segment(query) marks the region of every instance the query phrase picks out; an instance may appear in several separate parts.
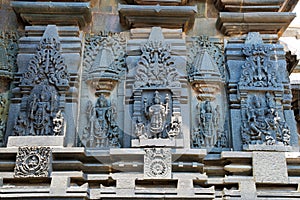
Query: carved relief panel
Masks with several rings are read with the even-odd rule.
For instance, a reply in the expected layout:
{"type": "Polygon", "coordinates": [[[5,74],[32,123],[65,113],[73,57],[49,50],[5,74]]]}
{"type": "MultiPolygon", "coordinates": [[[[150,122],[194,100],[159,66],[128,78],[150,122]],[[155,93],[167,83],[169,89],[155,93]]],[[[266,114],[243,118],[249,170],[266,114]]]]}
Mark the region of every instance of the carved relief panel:
{"type": "Polygon", "coordinates": [[[118,148],[122,146],[122,130],[119,125],[117,112],[120,107],[118,107],[118,98],[120,89],[115,88],[116,85],[120,86],[126,72],[125,61],[125,54],[126,38],[123,34],[109,33],[100,33],[102,34],[88,35],[86,36],[84,57],[83,64],[83,78],[84,82],[82,82],[81,111],[79,129],[80,144],[88,148],[118,148]]]}
{"type": "Polygon", "coordinates": [[[65,95],[69,87],[69,75],[67,71],[67,67],[60,52],[60,44],[58,35],[46,34],[52,32],[54,27],[52,27],[46,30],[34,56],[30,60],[27,68],[21,79],[19,87],[23,94],[20,113],[17,118],[13,131],[13,135],[18,136],[25,136],[30,135],[34,136],[41,135],[50,135],[63,134],[63,121],[60,126],[57,123],[57,118],[63,119],[64,111],[64,103],[65,95]]]}
{"type": "Polygon", "coordinates": [[[132,140],[132,146],[136,147],[141,146],[169,146],[176,147],[183,146],[182,123],[182,118],[180,104],[181,87],[182,83],[180,82],[181,76],[176,68],[175,60],[171,53],[171,45],[164,40],[161,28],[157,27],[153,27],[149,36],[148,41],[141,45],[141,55],[132,71],[134,79],[128,78],[127,82],[128,86],[132,84],[133,101],[132,108],[132,125],[135,139],[132,140]]]}
{"type": "MultiPolygon", "coordinates": [[[[291,108],[291,94],[286,69],[286,63],[282,46],[278,44],[272,44],[264,43],[262,36],[258,33],[254,32],[248,34],[245,40],[244,44],[240,44],[241,53],[244,59],[239,60],[236,58],[232,59],[228,59],[228,63],[229,73],[231,78],[229,86],[229,97],[231,109],[230,113],[233,121],[231,125],[234,141],[234,147],[237,151],[238,149],[249,150],[266,150],[289,151],[298,143],[294,118],[291,108]]],[[[229,58],[236,56],[231,53],[231,44],[228,45],[229,58]]],[[[237,45],[235,44],[235,50],[237,45]]]]}
{"type": "Polygon", "coordinates": [[[224,104],[225,94],[224,85],[225,79],[224,60],[222,48],[220,44],[215,44],[206,36],[201,36],[192,38],[189,50],[187,67],[188,79],[196,97],[192,102],[192,110],[193,122],[191,133],[191,148],[211,148],[215,147],[220,148],[228,148],[228,133],[225,129],[225,124],[227,123],[225,120],[225,113],[227,109],[224,104]]]}
{"type": "Polygon", "coordinates": [[[18,178],[39,177],[50,177],[50,176],[52,169],[52,151],[50,147],[36,147],[30,146],[32,147],[25,146],[27,147],[19,147],[16,159],[16,163],[14,171],[14,177],[18,178]]]}

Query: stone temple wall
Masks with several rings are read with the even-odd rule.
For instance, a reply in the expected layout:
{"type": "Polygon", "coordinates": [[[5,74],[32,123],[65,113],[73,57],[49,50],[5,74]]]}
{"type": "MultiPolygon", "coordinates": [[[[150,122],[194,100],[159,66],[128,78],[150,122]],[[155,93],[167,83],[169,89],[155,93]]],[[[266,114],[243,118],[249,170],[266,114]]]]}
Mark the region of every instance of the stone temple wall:
{"type": "Polygon", "coordinates": [[[290,52],[286,52],[278,40],[296,15],[292,12],[297,0],[260,1],[224,0],[207,1],[201,0],[116,0],[14,1],[2,0],[0,9],[0,199],[7,199],[241,199],[245,200],[262,199],[299,199],[300,165],[297,127],[292,106],[293,99],[288,74],[297,61],[290,52]]]}

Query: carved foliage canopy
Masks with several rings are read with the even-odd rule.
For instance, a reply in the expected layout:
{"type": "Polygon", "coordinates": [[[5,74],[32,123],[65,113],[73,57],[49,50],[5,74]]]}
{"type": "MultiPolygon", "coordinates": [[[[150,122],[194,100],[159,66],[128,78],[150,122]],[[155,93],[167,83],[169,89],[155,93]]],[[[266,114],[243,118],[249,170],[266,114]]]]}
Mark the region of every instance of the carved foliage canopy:
{"type": "Polygon", "coordinates": [[[34,177],[48,177],[50,176],[51,168],[51,151],[50,147],[19,147],[16,159],[16,163],[14,171],[14,176],[19,178],[34,177]]]}
{"type": "Polygon", "coordinates": [[[150,40],[141,47],[142,54],[140,60],[138,61],[134,87],[136,88],[145,87],[180,87],[179,74],[176,69],[174,61],[171,56],[171,49],[170,44],[166,43],[162,41],[156,41],[150,40]]]}
{"type": "Polygon", "coordinates": [[[67,68],[65,64],[64,60],[60,52],[60,44],[55,37],[47,37],[42,39],[36,53],[30,61],[27,69],[22,78],[21,86],[30,86],[42,84],[48,84],[56,87],[60,90],[64,90],[68,89],[69,85],[69,76],[67,72],[67,68]]]}

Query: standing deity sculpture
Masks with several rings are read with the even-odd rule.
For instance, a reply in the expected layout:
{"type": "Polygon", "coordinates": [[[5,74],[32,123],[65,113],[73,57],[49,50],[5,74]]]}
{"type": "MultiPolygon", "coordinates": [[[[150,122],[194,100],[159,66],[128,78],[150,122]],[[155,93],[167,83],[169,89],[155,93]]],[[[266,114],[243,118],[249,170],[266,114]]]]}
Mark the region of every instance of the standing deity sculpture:
{"type": "Polygon", "coordinates": [[[194,148],[207,147],[213,147],[217,141],[220,123],[220,117],[219,106],[217,105],[214,110],[211,102],[207,100],[198,104],[198,108],[199,112],[197,119],[197,127],[194,128],[192,136],[192,145],[194,148]]]}
{"type": "Polygon", "coordinates": [[[150,137],[153,138],[160,138],[164,137],[164,131],[166,127],[167,123],[167,118],[170,111],[169,106],[169,102],[170,100],[168,95],[166,95],[164,105],[161,101],[161,96],[160,96],[158,91],[155,91],[152,104],[148,105],[148,99],[144,97],[144,112],[145,116],[150,120],[149,127],[150,137]]]}
{"type": "Polygon", "coordinates": [[[87,112],[88,126],[85,127],[83,131],[83,142],[85,146],[90,147],[102,148],[111,147],[121,147],[120,140],[120,131],[115,119],[116,117],[116,112],[113,106],[111,106],[109,101],[105,97],[102,93],[99,97],[94,107],[91,101],[88,102],[87,108],[87,112]]]}

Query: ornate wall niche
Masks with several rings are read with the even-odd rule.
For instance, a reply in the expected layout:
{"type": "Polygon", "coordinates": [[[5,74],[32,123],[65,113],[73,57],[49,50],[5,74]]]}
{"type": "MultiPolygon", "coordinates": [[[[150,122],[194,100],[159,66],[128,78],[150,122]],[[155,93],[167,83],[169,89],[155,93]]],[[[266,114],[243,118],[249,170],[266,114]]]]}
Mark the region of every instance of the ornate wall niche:
{"type": "Polygon", "coordinates": [[[172,158],[171,149],[169,148],[145,148],[144,163],[144,179],[171,179],[172,171],[172,158]]]}
{"type": "MultiPolygon", "coordinates": [[[[290,151],[296,147],[298,142],[294,118],[291,108],[291,93],[286,68],[286,63],[282,46],[278,44],[270,44],[264,43],[261,35],[256,32],[250,32],[246,37],[244,44],[239,44],[240,52],[243,57],[238,59],[234,53],[232,55],[231,44],[228,45],[228,65],[229,73],[231,77],[229,81],[229,96],[231,111],[232,123],[231,127],[234,140],[234,148],[237,150],[241,149],[246,150],[261,150],[284,151],[290,151]]],[[[239,45],[235,44],[235,49],[239,45]]]]}
{"type": "Polygon", "coordinates": [[[191,148],[207,148],[211,149],[215,147],[219,148],[219,149],[228,147],[229,138],[226,131],[224,130],[225,120],[225,110],[226,110],[224,102],[225,90],[224,84],[225,80],[224,59],[223,53],[221,45],[215,44],[206,36],[201,36],[197,37],[191,38],[191,43],[189,47],[189,50],[187,66],[188,79],[197,97],[197,101],[191,103],[194,111],[192,114],[194,121],[191,131],[191,148]]]}
{"type": "Polygon", "coordinates": [[[43,147],[39,146],[39,147],[34,146],[28,147],[30,146],[26,146],[24,147],[20,147],[18,148],[18,152],[16,158],[16,164],[14,170],[14,177],[17,178],[29,178],[50,177],[52,169],[52,151],[50,147],[43,147]]]}
{"type": "Polygon", "coordinates": [[[14,136],[49,136],[64,135],[66,126],[64,122],[65,106],[65,96],[69,89],[69,76],[65,62],[61,52],[60,42],[56,26],[48,25],[34,55],[29,61],[28,66],[22,76],[18,90],[22,97],[20,108],[20,112],[15,122],[13,133],[14,136]]]}
{"type": "Polygon", "coordinates": [[[119,80],[120,76],[126,71],[125,62],[125,55],[126,39],[123,34],[111,33],[102,33],[95,35],[86,35],[84,58],[83,64],[84,66],[83,77],[86,82],[95,92],[97,97],[101,93],[109,94],[112,91],[119,80]]]}
{"type": "Polygon", "coordinates": [[[153,27],[149,37],[148,41],[141,46],[142,55],[140,57],[135,68],[135,76],[132,84],[133,90],[132,118],[133,124],[134,137],[139,139],[132,140],[132,147],[147,146],[172,146],[183,147],[183,137],[181,129],[182,118],[180,104],[181,88],[180,75],[176,68],[175,61],[171,54],[171,46],[165,41],[160,27],[153,27]]]}

